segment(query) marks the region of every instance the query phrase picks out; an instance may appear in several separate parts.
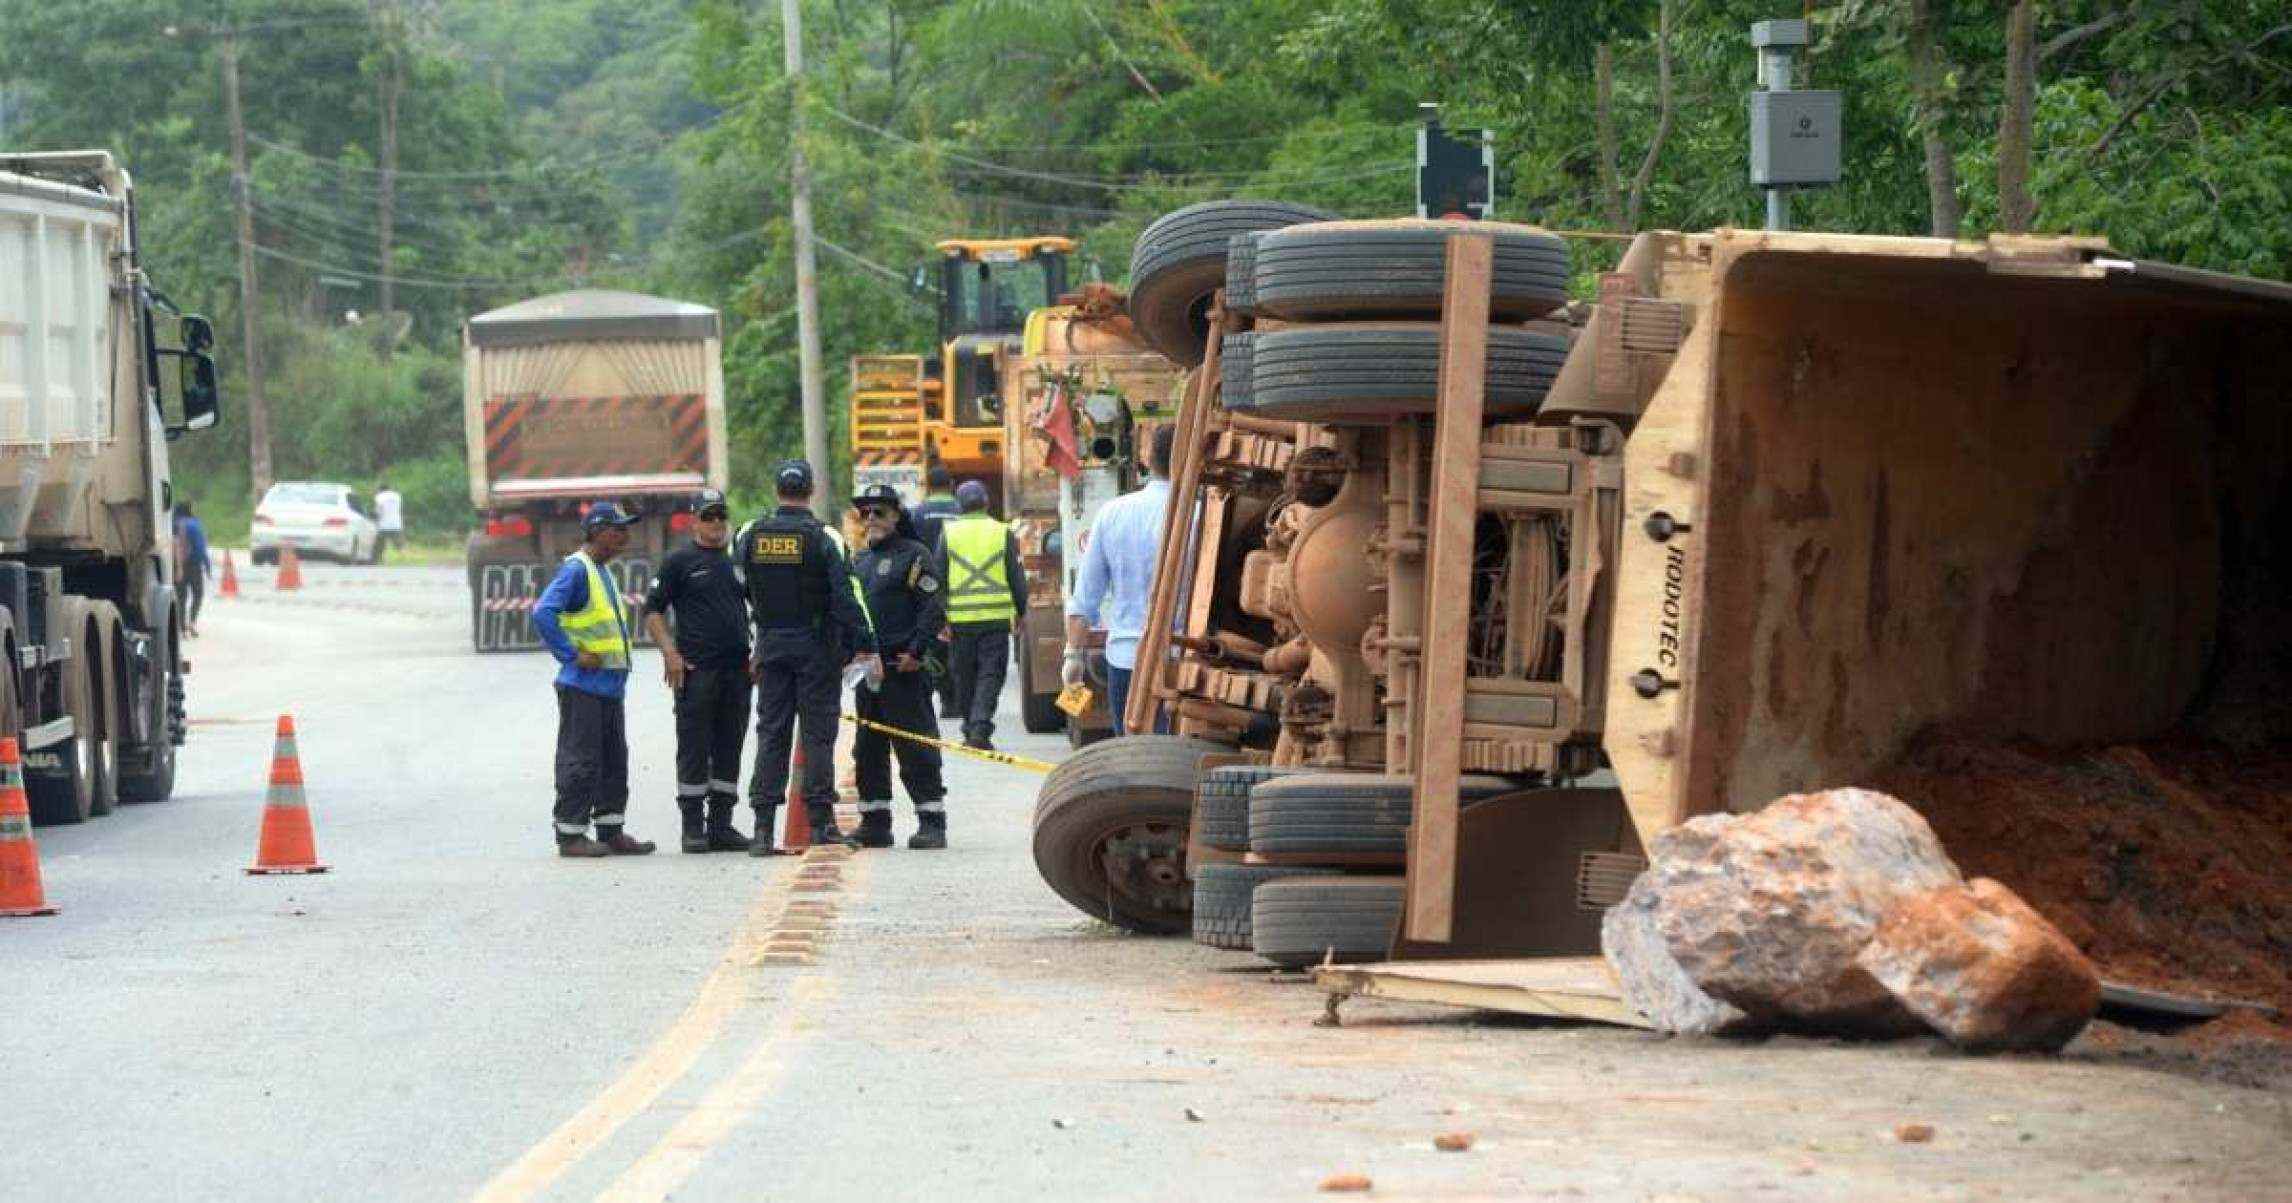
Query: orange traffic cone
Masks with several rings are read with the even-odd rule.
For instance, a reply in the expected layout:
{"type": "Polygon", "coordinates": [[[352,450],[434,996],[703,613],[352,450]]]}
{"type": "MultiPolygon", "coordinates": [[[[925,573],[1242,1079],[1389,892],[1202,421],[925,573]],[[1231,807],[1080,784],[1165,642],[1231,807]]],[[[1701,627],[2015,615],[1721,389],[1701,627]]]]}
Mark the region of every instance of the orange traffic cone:
{"type": "Polygon", "coordinates": [[[234,562],[230,551],[226,548],[223,558],[223,564],[219,587],[219,596],[223,598],[236,598],[240,596],[240,588],[235,573],[234,562]]]}
{"type": "Polygon", "coordinates": [[[55,914],[57,910],[45,902],[39,863],[24,786],[18,742],[14,737],[0,738],[0,916],[30,916],[55,914]]]}
{"type": "Polygon", "coordinates": [[[803,795],[802,783],[805,761],[803,749],[798,746],[793,750],[785,802],[787,815],[781,849],[785,853],[799,853],[807,849],[811,842],[811,830],[803,795]]]}
{"type": "Polygon", "coordinates": [[[255,875],[320,873],[330,868],[316,860],[313,829],[305,799],[303,777],[297,750],[294,724],[291,716],[282,715],[279,719],[256,863],[245,871],[255,875]]]}
{"type": "Polygon", "coordinates": [[[275,588],[279,590],[290,590],[299,589],[303,584],[299,566],[299,558],[292,547],[281,547],[279,551],[279,564],[274,583],[275,588]]]}

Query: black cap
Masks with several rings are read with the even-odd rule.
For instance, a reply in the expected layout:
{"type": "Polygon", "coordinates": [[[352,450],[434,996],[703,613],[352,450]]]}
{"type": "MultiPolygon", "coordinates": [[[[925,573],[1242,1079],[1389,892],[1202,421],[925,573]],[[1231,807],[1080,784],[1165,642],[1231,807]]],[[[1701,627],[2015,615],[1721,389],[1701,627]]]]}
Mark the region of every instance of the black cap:
{"type": "Polygon", "coordinates": [[[598,501],[589,506],[582,516],[582,527],[585,532],[592,532],[607,526],[626,527],[638,521],[637,517],[622,510],[616,503],[609,501],[598,501]]]}
{"type": "Polygon", "coordinates": [[[806,461],[799,459],[790,459],[779,462],[774,471],[776,487],[781,494],[809,496],[814,486],[814,477],[812,468],[806,461]]]}
{"type": "Polygon", "coordinates": [[[904,510],[904,502],[897,490],[891,485],[879,483],[867,486],[854,494],[851,500],[855,507],[879,504],[888,504],[896,510],[904,510]]]}
{"type": "Polygon", "coordinates": [[[715,515],[729,517],[729,505],[725,496],[721,491],[711,488],[702,490],[697,496],[692,507],[694,513],[701,517],[709,517],[713,511],[715,515]]]}

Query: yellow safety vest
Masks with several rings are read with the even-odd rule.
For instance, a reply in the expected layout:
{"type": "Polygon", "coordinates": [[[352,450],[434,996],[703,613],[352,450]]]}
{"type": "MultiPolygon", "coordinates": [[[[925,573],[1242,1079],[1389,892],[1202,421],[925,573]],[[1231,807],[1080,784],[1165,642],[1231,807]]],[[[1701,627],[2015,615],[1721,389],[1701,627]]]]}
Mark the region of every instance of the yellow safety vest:
{"type": "Polygon", "coordinates": [[[595,653],[600,659],[599,667],[606,670],[628,671],[630,667],[630,647],[625,612],[617,587],[583,551],[568,558],[580,562],[586,572],[588,601],[579,612],[560,614],[560,627],[576,650],[595,653]]]}
{"type": "Polygon", "coordinates": [[[975,514],[943,521],[941,535],[948,559],[949,587],[946,606],[947,621],[953,625],[1015,620],[1017,616],[1004,563],[1008,536],[1005,524],[985,515],[975,514]]]}

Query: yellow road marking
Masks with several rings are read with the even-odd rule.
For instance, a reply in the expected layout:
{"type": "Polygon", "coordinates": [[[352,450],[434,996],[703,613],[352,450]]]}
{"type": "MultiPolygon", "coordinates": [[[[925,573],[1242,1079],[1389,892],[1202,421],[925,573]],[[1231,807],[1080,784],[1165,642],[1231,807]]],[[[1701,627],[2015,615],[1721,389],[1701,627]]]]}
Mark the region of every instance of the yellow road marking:
{"type": "Polygon", "coordinates": [[[745,999],[754,961],[765,949],[786,899],[794,874],[780,874],[768,882],[744,919],[735,939],[683,1014],[608,1088],[483,1186],[473,1197],[481,1203],[507,1203],[534,1198],[570,1167],[602,1145],[630,1119],[651,1105],[668,1086],[683,1076],[745,999]]]}
{"type": "Polygon", "coordinates": [[[976,749],[859,718],[850,714],[842,714],[843,721],[854,726],[871,730],[896,738],[937,747],[944,751],[1038,773],[1050,773],[1057,767],[1047,762],[1000,752],[976,749]]]}

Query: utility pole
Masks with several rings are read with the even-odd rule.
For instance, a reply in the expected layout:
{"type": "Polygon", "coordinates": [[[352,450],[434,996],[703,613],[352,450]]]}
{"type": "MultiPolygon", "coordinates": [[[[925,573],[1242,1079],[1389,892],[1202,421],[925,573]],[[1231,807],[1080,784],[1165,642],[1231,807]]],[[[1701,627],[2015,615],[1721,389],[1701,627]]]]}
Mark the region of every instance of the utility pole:
{"type": "Polygon", "coordinates": [[[798,309],[800,382],[805,456],[812,465],[817,483],[813,499],[814,512],[824,521],[834,521],[840,508],[832,499],[818,305],[818,287],[808,164],[804,147],[804,74],[800,0],[782,0],[785,66],[790,83],[792,216],[798,309]]]}
{"type": "Polygon", "coordinates": [[[381,158],[377,223],[378,247],[380,357],[385,365],[390,362],[395,341],[393,257],[394,227],[394,191],[397,162],[397,121],[402,82],[398,24],[395,2],[385,4],[380,11],[385,59],[381,88],[381,158]]]}
{"type": "Polygon", "coordinates": [[[253,251],[251,184],[247,162],[245,125],[241,103],[237,27],[226,27],[220,30],[226,114],[230,129],[233,191],[237,209],[237,227],[250,457],[250,483],[257,498],[273,484],[269,415],[264,395],[261,361],[257,340],[257,279],[253,251]]]}

